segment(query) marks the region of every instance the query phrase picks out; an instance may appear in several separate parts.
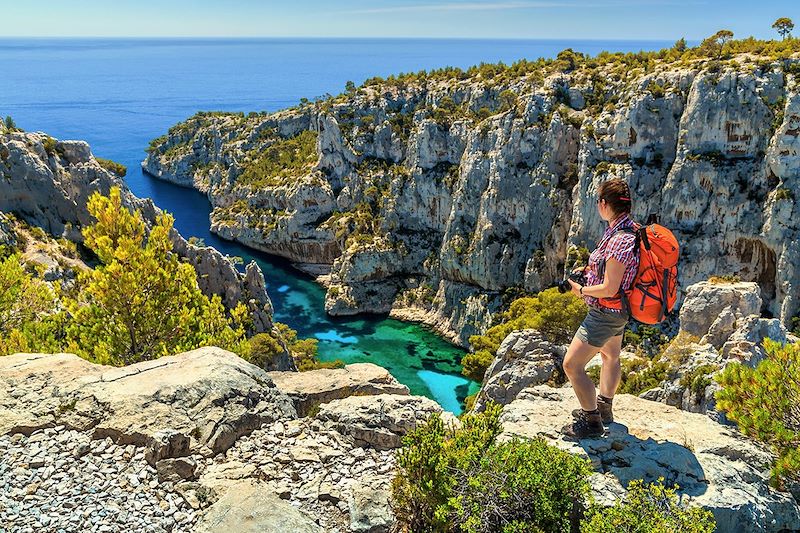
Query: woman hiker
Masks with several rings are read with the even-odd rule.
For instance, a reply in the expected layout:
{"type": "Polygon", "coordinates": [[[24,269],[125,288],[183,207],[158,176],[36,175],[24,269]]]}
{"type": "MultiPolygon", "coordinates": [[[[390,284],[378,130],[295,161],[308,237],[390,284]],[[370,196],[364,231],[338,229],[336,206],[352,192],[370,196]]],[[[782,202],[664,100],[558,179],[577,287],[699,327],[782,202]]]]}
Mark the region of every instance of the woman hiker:
{"type": "Polygon", "coordinates": [[[624,329],[630,317],[625,310],[606,306],[601,298],[615,298],[621,290],[629,289],[636,275],[639,261],[638,244],[634,234],[622,229],[634,230],[636,226],[630,216],[631,206],[630,188],[623,179],[611,179],[600,184],[597,208],[600,216],[608,225],[594,251],[590,254],[587,267],[574,270],[585,274],[585,286],[569,279],[573,293],[583,298],[589,306],[588,314],[576,332],[566,353],[563,364],[563,368],[582,407],[573,411],[573,422],[562,429],[563,434],[574,438],[596,437],[604,435],[604,425],[613,422],[612,401],[621,379],[620,355],[624,329]],[[599,350],[601,354],[602,364],[598,397],[594,384],[585,371],[585,366],[599,350]]]}

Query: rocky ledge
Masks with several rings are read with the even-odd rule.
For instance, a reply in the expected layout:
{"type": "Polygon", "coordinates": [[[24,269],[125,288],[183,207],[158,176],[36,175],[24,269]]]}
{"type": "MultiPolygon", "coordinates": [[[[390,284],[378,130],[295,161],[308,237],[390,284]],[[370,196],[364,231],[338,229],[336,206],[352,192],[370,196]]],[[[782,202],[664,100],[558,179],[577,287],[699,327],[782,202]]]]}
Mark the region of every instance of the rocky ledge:
{"type": "MultiPolygon", "coordinates": [[[[304,372],[302,381],[284,380],[280,373],[269,373],[217,348],[206,348],[124,368],[109,368],[88,363],[68,354],[19,354],[0,358],[0,521],[15,531],[210,531],[388,532],[395,526],[389,498],[395,458],[402,436],[442,408],[427,398],[411,395],[374,365],[304,372]],[[295,404],[316,397],[307,417],[298,417],[295,404]]],[[[495,365],[495,388],[485,385],[487,396],[505,403],[501,416],[504,431],[500,439],[542,437],[562,448],[590,459],[596,471],[590,478],[597,500],[610,504],[622,495],[629,480],[667,478],[690,503],[712,509],[720,532],[786,532],[800,529],[800,509],[792,494],[773,490],[767,482],[771,453],[729,427],[703,416],[625,394],[615,398],[615,420],[606,438],[569,442],[559,432],[578,403],[570,389],[537,384],[535,379],[500,392],[501,376],[513,376],[513,361],[530,352],[545,365],[537,379],[545,379],[554,362],[545,363],[552,347],[526,331],[503,343],[516,354],[495,365]]],[[[444,412],[447,423],[459,424],[459,420],[444,412]]]]}
{"type": "Polygon", "coordinates": [[[14,531],[250,531],[284,532],[288,531],[387,532],[393,521],[388,498],[393,469],[393,449],[399,446],[401,437],[441,407],[427,398],[411,395],[382,368],[369,365],[303,372],[300,382],[257,368],[231,353],[211,347],[120,368],[97,366],[70,354],[15,354],[0,359],[0,523],[14,531]],[[295,405],[311,398],[318,407],[314,416],[298,417],[295,405]]]}
{"type": "Polygon", "coordinates": [[[678,483],[685,502],[707,508],[713,511],[719,532],[783,532],[800,530],[800,506],[790,493],[770,489],[768,471],[772,456],[767,450],[741,435],[736,429],[714,423],[707,417],[628,395],[617,395],[614,400],[614,423],[610,424],[607,437],[598,439],[584,439],[579,442],[565,440],[559,429],[571,419],[571,409],[580,407],[571,388],[557,388],[541,385],[525,389],[510,403],[504,407],[501,416],[504,431],[499,438],[504,440],[514,436],[528,438],[540,436],[558,447],[590,459],[596,471],[591,478],[595,496],[601,502],[612,503],[624,494],[627,483],[635,478],[653,481],[662,476],[667,483],[678,483]]]}

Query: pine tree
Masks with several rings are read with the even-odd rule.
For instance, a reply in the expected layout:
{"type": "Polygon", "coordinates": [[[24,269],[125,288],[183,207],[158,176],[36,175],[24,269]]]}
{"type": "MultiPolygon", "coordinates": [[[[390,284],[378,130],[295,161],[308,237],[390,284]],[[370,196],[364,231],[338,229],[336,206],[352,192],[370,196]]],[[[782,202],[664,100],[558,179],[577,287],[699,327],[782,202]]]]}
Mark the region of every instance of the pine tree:
{"type": "Polygon", "coordinates": [[[14,253],[0,261],[0,355],[6,355],[20,351],[29,351],[39,346],[35,339],[41,336],[45,328],[39,326],[40,321],[45,320],[55,306],[56,294],[46,283],[25,271],[19,253],[14,253]]]}
{"type": "Polygon", "coordinates": [[[738,363],[728,365],[717,378],[723,389],[716,393],[717,406],[736,422],[744,433],[771,445],[776,452],[777,460],[773,468],[773,483],[781,488],[786,478],[800,481],[800,344],[782,344],[765,338],[764,345],[767,356],[755,369],[738,363]]]}
{"type": "Polygon", "coordinates": [[[141,214],[123,207],[119,188],[113,187],[108,198],[94,192],[87,205],[88,211],[98,221],[83,231],[86,246],[95,253],[101,263],[96,268],[81,274],[86,286],[79,299],[65,302],[73,318],[67,330],[68,348],[97,363],[122,365],[173,354],[207,345],[214,345],[240,352],[248,350],[244,337],[244,323],[247,318],[247,309],[241,304],[227,317],[218,295],[210,299],[200,291],[193,265],[183,262],[173,253],[170,237],[174,219],[170,214],[161,214],[148,234],[141,214]]]}
{"type": "Polygon", "coordinates": [[[787,36],[790,36],[791,32],[794,28],[793,22],[790,18],[786,17],[779,18],[773,23],[772,28],[777,30],[781,37],[785,40],[787,36]]]}

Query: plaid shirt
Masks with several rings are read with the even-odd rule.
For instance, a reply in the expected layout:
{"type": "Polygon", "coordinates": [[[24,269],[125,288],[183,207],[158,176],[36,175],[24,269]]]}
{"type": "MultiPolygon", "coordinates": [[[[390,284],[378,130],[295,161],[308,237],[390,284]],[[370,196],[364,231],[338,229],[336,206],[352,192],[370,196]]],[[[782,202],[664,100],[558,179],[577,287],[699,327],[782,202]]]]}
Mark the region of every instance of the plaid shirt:
{"type": "MultiPolygon", "coordinates": [[[[595,250],[590,254],[586,271],[586,286],[591,286],[601,284],[603,280],[599,275],[599,270],[601,263],[613,257],[625,265],[621,286],[622,290],[628,290],[632,284],[637,272],[639,261],[639,256],[635,248],[635,235],[628,233],[615,233],[621,229],[626,228],[636,229],[635,223],[627,213],[614,220],[614,225],[607,228],[604,233],[595,250]]],[[[614,309],[602,306],[597,298],[589,296],[583,296],[588,305],[615,312],[623,312],[619,309],[614,309]]]]}

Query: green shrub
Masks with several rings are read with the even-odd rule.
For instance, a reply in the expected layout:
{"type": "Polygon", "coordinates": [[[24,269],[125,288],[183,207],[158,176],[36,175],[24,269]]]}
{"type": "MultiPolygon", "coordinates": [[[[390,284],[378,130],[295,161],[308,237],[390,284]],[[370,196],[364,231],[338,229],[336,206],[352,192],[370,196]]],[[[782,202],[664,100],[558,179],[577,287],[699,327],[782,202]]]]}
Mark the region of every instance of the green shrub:
{"type": "Polygon", "coordinates": [[[714,275],[710,277],[708,281],[713,284],[728,284],[737,283],[741,282],[741,278],[737,275],[733,274],[725,274],[723,275],[714,275]]]}
{"type": "Polygon", "coordinates": [[[766,358],[753,368],[737,363],[730,364],[715,378],[723,388],[716,393],[717,407],[726,413],[729,418],[736,422],[744,433],[772,446],[777,457],[772,469],[774,486],[784,488],[786,479],[800,482],[800,344],[783,344],[764,338],[766,358]]]}
{"type": "Polygon", "coordinates": [[[650,82],[647,87],[649,91],[654,98],[663,98],[665,95],[665,88],[662,86],[654,82],[650,82]]]}
{"type": "Polygon", "coordinates": [[[775,193],[775,201],[786,200],[793,200],[794,198],[791,190],[786,188],[778,188],[775,193]]]}
{"type": "Polygon", "coordinates": [[[0,262],[0,356],[19,351],[26,351],[36,346],[31,346],[32,342],[37,336],[35,329],[37,324],[53,310],[56,300],[56,295],[45,282],[34,277],[26,271],[19,253],[13,253],[0,262]]]}
{"type": "Polygon", "coordinates": [[[11,116],[6,116],[3,122],[3,124],[7,132],[9,132],[22,131],[17,127],[15,122],[11,116]]]}
{"type": "Polygon", "coordinates": [[[463,374],[477,381],[482,381],[485,371],[504,338],[513,331],[525,329],[537,329],[549,341],[560,344],[568,343],[585,316],[587,309],[584,301],[570,293],[561,294],[555,287],[541,292],[534,296],[519,298],[510,304],[508,311],[497,315],[500,323],[488,329],[485,334],[470,336],[469,341],[472,352],[465,355],[462,360],[463,374]]]}
{"type": "Polygon", "coordinates": [[[599,161],[595,167],[595,173],[597,174],[601,174],[609,172],[610,168],[610,163],[607,161],[599,161]]]}
{"type": "Polygon", "coordinates": [[[432,111],[432,117],[439,126],[443,128],[449,128],[451,122],[457,115],[459,109],[457,105],[450,96],[444,96],[432,111]]]}
{"type": "Polygon", "coordinates": [[[57,141],[52,137],[46,136],[42,142],[43,147],[46,153],[51,156],[55,155],[57,141]]]}
{"type": "Polygon", "coordinates": [[[162,136],[155,138],[150,141],[148,146],[145,150],[148,154],[157,151],[168,139],[168,135],[162,135],[162,136]]]}
{"type": "Polygon", "coordinates": [[[279,186],[290,180],[310,171],[317,158],[316,145],[317,133],[310,130],[305,130],[299,134],[288,139],[283,139],[272,144],[256,155],[256,159],[245,164],[242,173],[238,179],[241,183],[255,187],[262,186],[279,186]]]}
{"type": "Polygon", "coordinates": [[[85,285],[77,299],[65,301],[65,305],[72,317],[67,333],[68,350],[99,364],[124,365],[211,345],[242,353],[248,348],[245,338],[245,324],[249,317],[248,309],[241,303],[228,315],[218,295],[210,298],[203,294],[198,285],[196,272],[191,264],[180,261],[172,251],[171,233],[174,219],[168,214],[160,214],[148,233],[141,213],[130,210],[122,204],[120,188],[112,187],[108,198],[96,192],[89,198],[87,209],[97,222],[83,229],[84,243],[97,257],[100,263],[95,269],[80,273],[79,281],[85,285]]]}
{"type": "Polygon", "coordinates": [[[657,386],[667,378],[670,367],[666,361],[642,359],[636,359],[625,359],[621,361],[621,381],[617,392],[637,395],[657,386]]]}
{"type": "Polygon", "coordinates": [[[123,165],[112,160],[96,157],[95,159],[102,168],[115,174],[118,176],[123,177],[127,174],[127,167],[123,165]]]}
{"type": "Polygon", "coordinates": [[[663,486],[663,477],[656,482],[645,486],[641,480],[633,480],[627,487],[628,492],[623,500],[619,501],[612,507],[605,508],[598,506],[593,506],[580,528],[580,533],[712,533],[715,529],[715,521],[711,511],[695,507],[685,507],[681,505],[674,489],[663,486]]]}
{"type": "Polygon", "coordinates": [[[277,357],[285,352],[279,341],[267,333],[259,333],[247,340],[250,346],[249,353],[242,357],[249,362],[261,368],[267,369],[272,368],[277,357]]]}
{"type": "Polygon", "coordinates": [[[669,339],[659,327],[642,324],[638,324],[634,329],[626,329],[624,333],[623,342],[626,345],[631,345],[635,347],[638,354],[649,358],[653,358],[663,350],[669,341],[669,339]]]}
{"type": "Polygon", "coordinates": [[[584,246],[578,247],[572,244],[567,251],[567,256],[565,265],[567,270],[570,271],[576,268],[582,267],[588,264],[588,259],[591,252],[584,246]]]}
{"type": "Polygon", "coordinates": [[[498,95],[498,99],[500,103],[499,111],[503,112],[507,111],[511,109],[516,105],[517,101],[517,95],[513,91],[509,90],[504,90],[498,95]]]}
{"type": "Polygon", "coordinates": [[[588,461],[548,445],[540,438],[528,441],[512,440],[498,444],[495,439],[502,429],[499,420],[501,406],[490,402],[485,412],[478,414],[470,413],[463,416],[461,428],[455,429],[446,426],[438,413],[433,414],[425,424],[418,427],[403,438],[403,446],[397,455],[397,470],[392,483],[392,506],[400,525],[410,531],[443,532],[505,532],[520,531],[565,532],[574,524],[585,499],[589,496],[588,476],[591,472],[588,461]]]}
{"type": "Polygon", "coordinates": [[[680,386],[689,389],[699,399],[704,393],[706,388],[711,384],[712,380],[710,374],[719,369],[718,366],[711,364],[704,364],[696,367],[682,376],[680,380],[680,386]]]}
{"type": "Polygon", "coordinates": [[[494,353],[486,349],[478,349],[473,352],[469,352],[464,355],[461,360],[462,370],[463,375],[475,381],[482,382],[486,371],[494,358],[494,353]]]}

